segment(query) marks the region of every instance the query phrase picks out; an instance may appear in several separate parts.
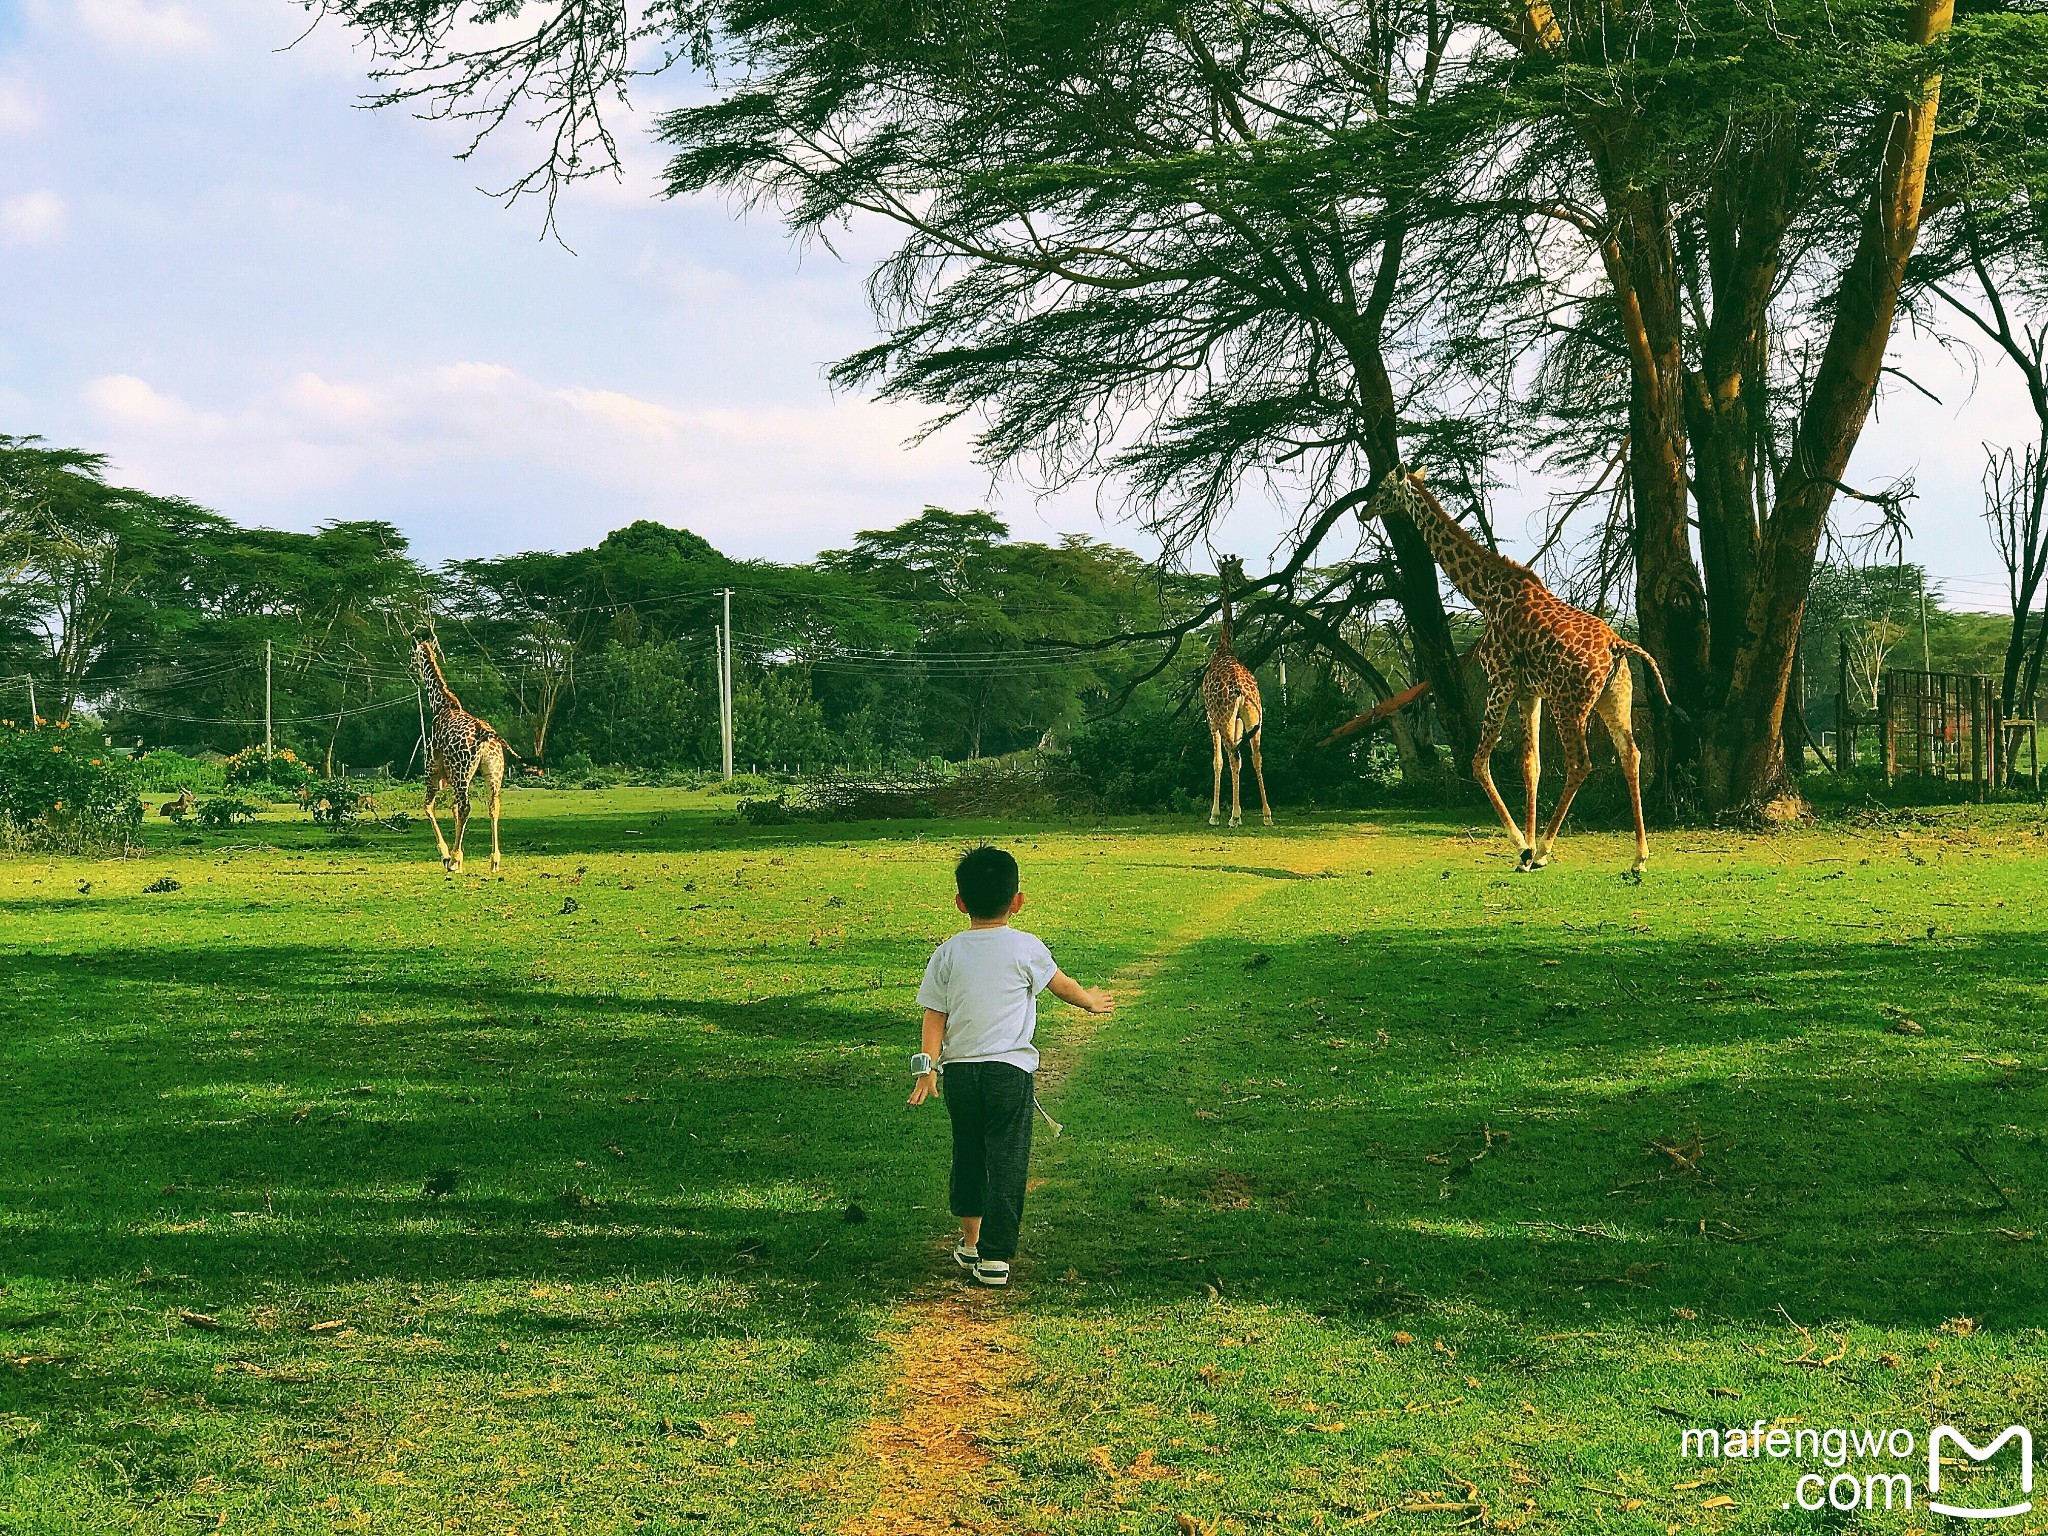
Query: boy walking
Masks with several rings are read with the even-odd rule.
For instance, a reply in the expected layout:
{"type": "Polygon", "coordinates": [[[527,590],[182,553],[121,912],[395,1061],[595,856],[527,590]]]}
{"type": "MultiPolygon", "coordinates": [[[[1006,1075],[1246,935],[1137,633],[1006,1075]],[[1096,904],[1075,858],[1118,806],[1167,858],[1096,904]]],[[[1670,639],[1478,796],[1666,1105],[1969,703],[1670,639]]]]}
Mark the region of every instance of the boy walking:
{"type": "Polygon", "coordinates": [[[1115,1004],[1108,991],[1085,988],[1059,970],[1043,942],[1009,923],[1024,906],[1016,860],[1003,850],[984,845],[967,853],[956,866],[956,905],[971,925],[939,945],[928,964],[917,1000],[924,1010],[922,1048],[911,1064],[916,1078],[908,1103],[919,1106],[938,1091],[941,1070],[953,1139],[950,1205],[962,1224],[954,1260],[983,1286],[1007,1285],[1021,1220],[1033,1126],[1037,998],[1041,990],[1090,1013],[1107,1014],[1115,1004]]]}

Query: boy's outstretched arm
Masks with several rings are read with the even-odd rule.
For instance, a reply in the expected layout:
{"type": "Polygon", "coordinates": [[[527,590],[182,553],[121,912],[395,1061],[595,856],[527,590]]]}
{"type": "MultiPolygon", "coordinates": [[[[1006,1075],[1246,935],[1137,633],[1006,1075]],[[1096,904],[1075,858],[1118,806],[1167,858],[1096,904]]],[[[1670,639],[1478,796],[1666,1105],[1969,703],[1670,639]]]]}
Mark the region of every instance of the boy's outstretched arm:
{"type": "Polygon", "coordinates": [[[1107,1014],[1113,1011],[1115,1005],[1113,995],[1105,989],[1084,987],[1062,971],[1057,971],[1047,989],[1059,1000],[1094,1014],[1107,1014]]]}
{"type": "MultiPolygon", "coordinates": [[[[921,1051],[936,1062],[941,1050],[948,1019],[947,1014],[928,1008],[924,1011],[921,1051]]],[[[919,1105],[938,1093],[938,1076],[935,1070],[915,1079],[908,1103],[913,1106],[919,1105]]]]}

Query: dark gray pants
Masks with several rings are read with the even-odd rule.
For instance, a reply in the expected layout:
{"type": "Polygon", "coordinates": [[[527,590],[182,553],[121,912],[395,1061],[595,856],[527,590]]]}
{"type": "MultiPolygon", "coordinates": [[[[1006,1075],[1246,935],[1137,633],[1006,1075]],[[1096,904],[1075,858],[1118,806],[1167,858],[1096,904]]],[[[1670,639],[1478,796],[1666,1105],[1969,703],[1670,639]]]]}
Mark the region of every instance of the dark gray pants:
{"type": "Polygon", "coordinates": [[[978,1251],[983,1258],[1008,1262],[1015,1256],[1024,1198],[1033,1127],[1034,1075],[1004,1061],[949,1064],[943,1073],[944,1097],[954,1136],[950,1193],[951,1210],[956,1217],[982,1217],[978,1251]]]}

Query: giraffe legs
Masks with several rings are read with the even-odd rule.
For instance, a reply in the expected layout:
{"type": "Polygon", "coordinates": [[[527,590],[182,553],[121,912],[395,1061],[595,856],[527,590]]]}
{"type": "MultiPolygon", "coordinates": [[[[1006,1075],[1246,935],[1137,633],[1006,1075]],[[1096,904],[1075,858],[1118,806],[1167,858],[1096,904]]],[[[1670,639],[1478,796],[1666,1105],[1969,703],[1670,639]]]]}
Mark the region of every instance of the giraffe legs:
{"type": "Polygon", "coordinates": [[[1538,793],[1540,777],[1540,725],[1542,709],[1542,697],[1532,694],[1523,700],[1521,712],[1524,732],[1523,773],[1526,795],[1528,845],[1533,849],[1537,838],[1538,793]]]}
{"type": "MultiPolygon", "coordinates": [[[[466,829],[470,814],[470,778],[466,776],[454,784],[455,839],[452,858],[444,861],[445,867],[458,874],[463,870],[463,846],[466,829]]],[[[474,774],[474,763],[470,772],[474,774]]]]}
{"type": "Polygon", "coordinates": [[[466,774],[460,777],[448,772],[430,773],[424,810],[434,830],[444,869],[451,873],[461,873],[464,867],[464,841],[472,807],[471,792],[475,775],[481,769],[484,773],[489,796],[492,836],[491,869],[495,874],[501,867],[499,824],[504,766],[502,755],[479,753],[466,774]],[[454,804],[454,840],[452,850],[434,811],[438,798],[444,788],[450,790],[454,804]]]}
{"type": "Polygon", "coordinates": [[[1228,747],[1228,763],[1230,771],[1232,796],[1229,826],[1235,828],[1241,826],[1241,781],[1242,767],[1240,746],[1243,732],[1242,720],[1234,714],[1225,729],[1228,747]]]}
{"type": "Polygon", "coordinates": [[[1556,838],[1571,802],[1590,771],[1590,756],[1585,741],[1593,706],[1589,703],[1559,712],[1560,739],[1565,758],[1566,778],[1557,803],[1540,839],[1532,845],[1525,866],[1532,870],[1542,868],[1550,861],[1556,838]]]}
{"type": "Polygon", "coordinates": [[[1263,824],[1270,827],[1274,824],[1263,776],[1262,745],[1262,729],[1255,729],[1250,738],[1251,757],[1261,801],[1263,824]]]}
{"type": "Polygon", "coordinates": [[[1491,755],[1501,736],[1508,710],[1515,698],[1516,688],[1509,679],[1502,677],[1491,682],[1479,741],[1472,764],[1473,772],[1515,845],[1523,853],[1523,864],[1527,864],[1530,846],[1494,783],[1490,768],[1491,755]]]}
{"type": "Polygon", "coordinates": [[[503,753],[499,751],[492,754],[485,767],[489,790],[489,803],[492,843],[490,869],[493,874],[500,872],[501,864],[499,826],[504,766],[503,753]]]}
{"type": "Polygon", "coordinates": [[[1218,823],[1220,810],[1220,797],[1224,763],[1223,727],[1212,722],[1213,770],[1212,807],[1208,822],[1212,827],[1218,823]]]}
{"type": "Polygon", "coordinates": [[[1636,851],[1631,873],[1639,876],[1647,863],[1648,849],[1640,787],[1640,752],[1634,740],[1632,725],[1632,681],[1628,664],[1623,660],[1595,706],[1614,744],[1630,797],[1635,829],[1636,851]]]}
{"type": "Polygon", "coordinates": [[[427,781],[427,789],[424,805],[424,812],[434,831],[444,869],[452,869],[450,851],[435,813],[435,806],[440,792],[448,783],[447,777],[430,769],[427,781]]]}

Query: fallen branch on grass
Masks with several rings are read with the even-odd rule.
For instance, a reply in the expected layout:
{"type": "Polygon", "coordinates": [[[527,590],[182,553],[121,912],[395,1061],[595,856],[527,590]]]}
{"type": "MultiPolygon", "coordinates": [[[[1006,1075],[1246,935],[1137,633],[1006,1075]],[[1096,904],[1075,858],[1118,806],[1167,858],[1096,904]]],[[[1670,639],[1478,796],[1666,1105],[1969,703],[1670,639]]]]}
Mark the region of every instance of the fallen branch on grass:
{"type": "Polygon", "coordinates": [[[1426,680],[1383,700],[1367,711],[1342,724],[1317,743],[1318,747],[1325,747],[1363,731],[1417,700],[1430,689],[1430,683],[1426,680]]]}

